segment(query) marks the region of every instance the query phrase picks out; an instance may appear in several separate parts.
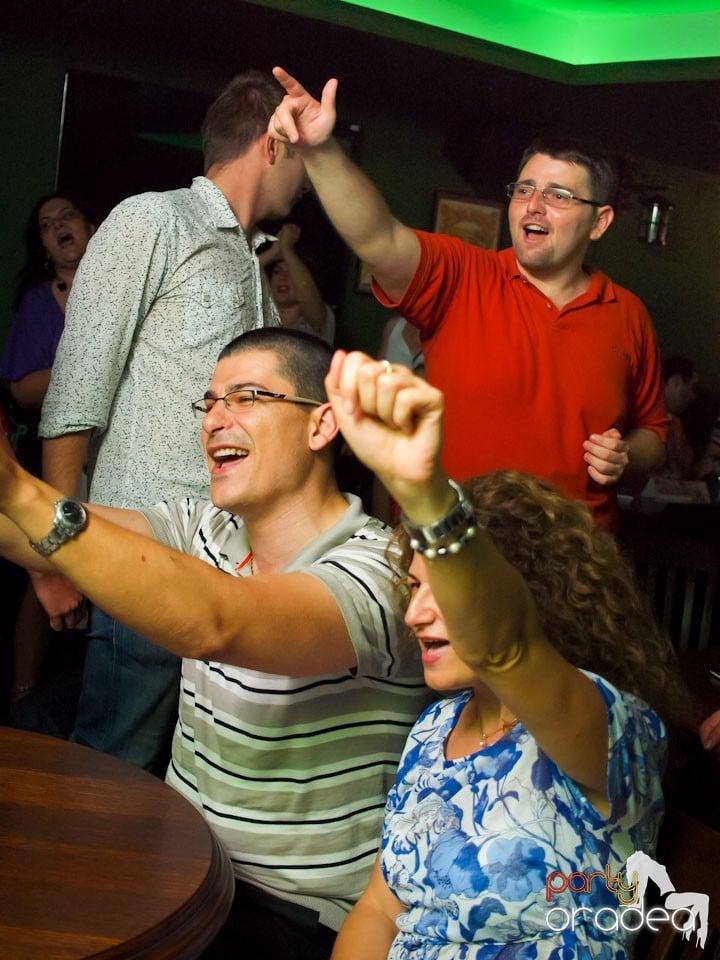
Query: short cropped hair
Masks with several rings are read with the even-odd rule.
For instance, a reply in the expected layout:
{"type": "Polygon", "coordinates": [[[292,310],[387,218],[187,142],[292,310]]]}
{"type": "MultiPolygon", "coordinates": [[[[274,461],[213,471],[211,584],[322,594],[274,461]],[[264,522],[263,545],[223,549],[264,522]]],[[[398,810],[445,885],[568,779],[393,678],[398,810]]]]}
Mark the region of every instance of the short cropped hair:
{"type": "Polygon", "coordinates": [[[588,171],[591,196],[587,198],[606,204],[615,204],[617,197],[619,177],[616,165],[611,158],[598,152],[590,153],[588,147],[575,142],[551,138],[535,139],[525,150],[519,165],[518,176],[528,161],[536,154],[545,154],[555,159],[582,166],[588,171]]]}
{"type": "Polygon", "coordinates": [[[215,165],[227,163],[247,152],[255,141],[267,130],[268,122],[284,95],[283,89],[271,75],[254,69],[236,76],[229,82],[209,108],[201,129],[203,144],[205,173],[215,165]]]}
{"type": "Polygon", "coordinates": [[[683,356],[675,355],[663,359],[662,364],[662,370],[663,382],[667,382],[674,375],[679,374],[685,383],[689,382],[693,377],[695,370],[693,361],[683,356]]]}
{"type": "Polygon", "coordinates": [[[305,332],[279,326],[260,328],[248,331],[240,335],[228,344],[220,353],[218,361],[249,350],[267,350],[277,354],[279,373],[292,383],[297,395],[323,403],[328,401],[324,381],[328,373],[333,352],[331,347],[323,339],[305,332]]]}

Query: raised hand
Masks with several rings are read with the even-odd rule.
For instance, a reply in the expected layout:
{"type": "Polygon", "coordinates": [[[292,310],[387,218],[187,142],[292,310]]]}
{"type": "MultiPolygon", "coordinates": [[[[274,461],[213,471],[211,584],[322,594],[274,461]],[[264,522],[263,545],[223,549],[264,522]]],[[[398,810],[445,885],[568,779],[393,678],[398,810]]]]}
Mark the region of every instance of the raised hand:
{"type": "Polygon", "coordinates": [[[331,79],[325,84],[320,102],[311,96],[297,80],[280,67],[274,67],[272,73],[286,91],[286,95],[276,109],[269,122],[268,129],[270,135],[284,142],[288,142],[301,148],[318,146],[330,139],[336,120],[335,100],[337,88],[337,79],[331,79]]]}
{"type": "Polygon", "coordinates": [[[336,351],[326,381],[326,388],[341,431],[346,441],[361,461],[373,470],[404,509],[425,500],[426,492],[439,485],[446,498],[447,482],[439,462],[442,439],[443,394],[404,366],[393,366],[358,352],[336,351]]]}

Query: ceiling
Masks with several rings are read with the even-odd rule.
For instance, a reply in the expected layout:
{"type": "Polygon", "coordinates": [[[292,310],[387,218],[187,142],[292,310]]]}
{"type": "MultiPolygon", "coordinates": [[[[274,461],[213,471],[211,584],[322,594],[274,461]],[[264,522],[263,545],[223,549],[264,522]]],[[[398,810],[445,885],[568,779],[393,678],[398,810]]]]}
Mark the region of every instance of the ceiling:
{"type": "MultiPolygon", "coordinates": [[[[490,137],[506,141],[510,154],[531,135],[552,131],[585,137],[588,131],[609,149],[720,175],[720,0],[523,0],[296,0],[251,0],[263,16],[277,15],[286,27],[274,31],[275,61],[291,69],[303,61],[301,78],[317,93],[328,76],[340,77],[340,105],[344,95],[379,103],[390,98],[397,108],[422,117],[444,117],[461,150],[490,137]],[[576,31],[596,32],[599,18],[635,24],[663,15],[685,20],[666,32],[682,37],[691,32],[692,17],[711,17],[716,26],[708,33],[718,56],[594,63],[577,65],[446,29],[450,16],[464,14],[463,27],[469,32],[473,15],[482,15],[497,28],[525,22],[539,14],[557,30],[557,11],[574,20],[576,31]],[[285,61],[280,36],[289,31],[293,42],[285,61]],[[386,11],[391,7],[403,10],[402,18],[386,11]],[[299,54],[306,42],[310,56],[299,54]]],[[[641,57],[639,44],[631,55],[641,57]]],[[[517,29],[509,39],[516,43],[517,29]]]]}
{"type": "MultiPolygon", "coordinates": [[[[317,94],[329,76],[340,78],[339,109],[349,123],[353,121],[354,105],[363,105],[363,115],[377,103],[386,118],[396,112],[417,118],[417,126],[448,130],[448,149],[463,167],[484,162],[479,146],[490,138],[506,140],[511,156],[517,150],[516,142],[561,126],[564,133],[584,135],[589,130],[609,148],[720,176],[720,57],[576,66],[340,0],[102,0],[23,0],[4,11],[4,38],[7,43],[32,41],[66,67],[123,76],[131,59],[136,76],[184,89],[214,93],[230,75],[249,66],[265,69],[281,63],[317,94]]],[[[498,16],[513,0],[402,0],[403,10],[423,11],[492,6],[498,16]]],[[[587,4],[616,12],[620,3],[636,10],[644,0],[524,0],[527,10],[574,7],[580,14],[587,4]]],[[[653,9],[668,10],[678,0],[654,0],[653,9]]],[[[686,11],[694,11],[701,0],[683,0],[686,11]]]]}
{"type": "Polygon", "coordinates": [[[671,81],[689,79],[720,80],[720,0],[525,0],[246,0],[248,2],[425,47],[567,83],[671,81]]]}
{"type": "Polygon", "coordinates": [[[720,57],[720,2],[716,0],[508,0],[479,2],[474,0],[368,0],[338,0],[345,5],[366,8],[480,40],[487,41],[575,66],[628,62],[720,57]]]}

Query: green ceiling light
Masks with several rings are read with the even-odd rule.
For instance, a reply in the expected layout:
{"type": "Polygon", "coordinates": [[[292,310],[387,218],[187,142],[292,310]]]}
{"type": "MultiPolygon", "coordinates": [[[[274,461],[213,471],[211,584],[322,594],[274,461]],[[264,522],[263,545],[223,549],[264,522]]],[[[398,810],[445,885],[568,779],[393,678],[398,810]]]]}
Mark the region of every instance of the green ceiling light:
{"type": "Polygon", "coordinates": [[[347,5],[361,7],[480,40],[508,47],[575,66],[632,62],[720,57],[720,0],[523,0],[413,0],[335,0],[347,5]]]}

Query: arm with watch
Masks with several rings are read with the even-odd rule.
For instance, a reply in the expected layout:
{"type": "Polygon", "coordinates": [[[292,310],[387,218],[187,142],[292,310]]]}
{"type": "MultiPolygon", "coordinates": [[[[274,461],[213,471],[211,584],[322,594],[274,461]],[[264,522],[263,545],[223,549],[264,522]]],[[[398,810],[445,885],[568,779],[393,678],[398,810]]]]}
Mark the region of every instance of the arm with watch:
{"type": "Polygon", "coordinates": [[[0,515],[0,554],[28,569],[57,571],[74,583],[90,601],[143,636],[184,658],[219,661],[261,671],[293,676],[325,674],[353,667],[355,654],[340,607],[323,581],[304,571],[269,573],[235,577],[203,561],[156,542],[145,516],[135,511],[81,504],[23,470],[13,459],[0,451],[0,515]]]}
{"type": "Polygon", "coordinates": [[[36,500],[41,513],[50,517],[44,535],[34,538],[25,536],[20,526],[13,523],[8,515],[0,516],[0,554],[31,572],[57,574],[59,569],[48,560],[58,549],[85,529],[90,513],[101,516],[115,524],[145,536],[152,536],[152,531],[144,516],[137,511],[94,505],[84,504],[74,497],[63,496],[49,485],[28,473],[18,464],[5,434],[0,430],[0,504],[5,503],[4,493],[11,497],[13,490],[18,498],[28,497],[28,504],[36,500]]]}

